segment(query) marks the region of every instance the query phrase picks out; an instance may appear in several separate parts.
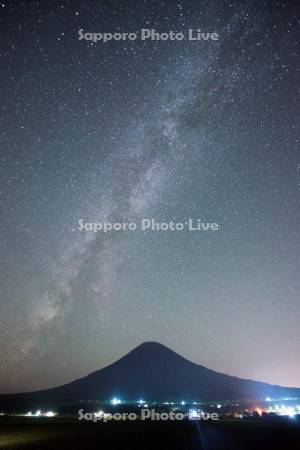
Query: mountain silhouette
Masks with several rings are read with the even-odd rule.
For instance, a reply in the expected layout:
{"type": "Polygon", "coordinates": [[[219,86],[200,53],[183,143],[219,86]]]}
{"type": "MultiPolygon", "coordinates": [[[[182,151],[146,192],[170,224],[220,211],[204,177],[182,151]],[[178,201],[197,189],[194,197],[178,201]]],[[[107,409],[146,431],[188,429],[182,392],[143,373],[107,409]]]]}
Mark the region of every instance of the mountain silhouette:
{"type": "Polygon", "coordinates": [[[142,398],[148,401],[180,401],[237,400],[291,397],[300,397],[300,388],[290,388],[249,380],[242,379],[213,371],[188,360],[161,344],[153,342],[147,342],[140,345],[117,361],[106,367],[65,385],[45,390],[28,393],[0,395],[0,410],[28,407],[49,407],[64,403],[92,400],[107,401],[115,397],[119,397],[124,400],[134,401],[142,398]]]}

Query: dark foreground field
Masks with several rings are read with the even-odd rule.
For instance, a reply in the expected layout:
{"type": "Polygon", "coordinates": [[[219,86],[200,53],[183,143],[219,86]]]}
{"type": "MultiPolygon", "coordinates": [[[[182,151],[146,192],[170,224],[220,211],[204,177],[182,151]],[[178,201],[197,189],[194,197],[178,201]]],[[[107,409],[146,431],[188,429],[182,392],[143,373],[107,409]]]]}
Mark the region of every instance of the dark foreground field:
{"type": "Polygon", "coordinates": [[[300,420],[284,418],[264,419],[254,419],[245,421],[229,420],[208,423],[191,421],[179,422],[121,422],[99,423],[82,422],[58,419],[12,418],[2,417],[0,421],[0,449],[33,449],[40,450],[47,449],[51,450],[78,449],[90,450],[97,449],[110,450],[124,449],[143,450],[148,449],[197,450],[247,450],[269,450],[278,449],[287,450],[300,448],[300,420]]]}

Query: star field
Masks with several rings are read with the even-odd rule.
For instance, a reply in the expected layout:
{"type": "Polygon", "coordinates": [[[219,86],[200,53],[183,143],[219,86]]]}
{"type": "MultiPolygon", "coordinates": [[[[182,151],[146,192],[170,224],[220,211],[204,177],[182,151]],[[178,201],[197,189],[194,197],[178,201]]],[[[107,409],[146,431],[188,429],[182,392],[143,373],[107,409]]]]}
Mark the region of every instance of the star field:
{"type": "Polygon", "coordinates": [[[55,386],[67,382],[105,366],[145,340],[159,341],[190,359],[212,369],[247,378],[299,387],[299,291],[299,191],[300,179],[298,105],[299,58],[296,1],[200,1],[166,2],[150,1],[63,1],[3,2],[0,9],[2,34],[1,65],[1,148],[0,205],[1,211],[0,392],[15,392],[55,386]],[[150,233],[141,232],[85,233],[78,231],[78,221],[139,222],[144,217],[164,221],[184,221],[191,217],[221,224],[219,233],[166,232],[150,233]],[[78,40],[78,29],[94,32],[135,31],[147,27],[163,31],[185,31],[190,28],[219,33],[219,41],[198,42],[182,41],[151,42],[131,41],[105,43],[78,40]]]}

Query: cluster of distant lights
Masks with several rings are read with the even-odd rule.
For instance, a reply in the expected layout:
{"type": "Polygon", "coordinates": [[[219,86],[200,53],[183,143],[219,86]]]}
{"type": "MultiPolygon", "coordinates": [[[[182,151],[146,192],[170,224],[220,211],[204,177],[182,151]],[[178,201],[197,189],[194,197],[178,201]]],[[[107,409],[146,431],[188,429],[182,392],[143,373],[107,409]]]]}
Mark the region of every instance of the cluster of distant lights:
{"type": "MultiPolygon", "coordinates": [[[[269,407],[266,412],[275,414],[281,416],[287,416],[293,418],[300,413],[300,405],[295,406],[295,407],[283,405],[275,405],[269,407]]],[[[118,398],[114,397],[110,402],[112,405],[116,406],[122,404],[122,400],[118,398]]],[[[148,405],[145,400],[141,399],[135,402],[141,407],[146,407],[147,409],[148,405]]],[[[264,401],[270,402],[275,401],[271,397],[267,397],[264,401]]],[[[178,403],[182,406],[186,406],[187,402],[183,400],[178,403]]],[[[175,405],[175,402],[165,402],[162,404],[169,405],[175,405]]],[[[191,410],[191,414],[195,413],[195,418],[199,413],[199,411],[191,410]]],[[[262,410],[259,407],[257,410],[260,416],[262,414],[262,410]]],[[[222,404],[216,404],[217,409],[222,408],[222,404]]],[[[98,411],[100,412],[95,414],[103,415],[104,413],[103,411],[98,411]]],[[[192,404],[196,405],[196,402],[192,402],[192,404]]],[[[284,400],[290,400],[288,397],[284,400]]]]}
{"type": "Polygon", "coordinates": [[[295,397],[290,397],[276,398],[272,398],[268,396],[268,397],[265,398],[266,403],[267,402],[271,402],[283,400],[284,401],[299,400],[299,398],[295,397]]]}
{"type": "Polygon", "coordinates": [[[295,406],[295,407],[283,405],[274,405],[274,407],[272,407],[270,406],[267,411],[269,413],[274,413],[281,416],[288,416],[292,418],[293,418],[297,415],[300,414],[300,405],[295,406]]]}
{"type": "MultiPolygon", "coordinates": [[[[273,405],[275,406],[270,406],[267,410],[268,413],[272,413],[281,416],[287,416],[293,418],[300,413],[300,405],[295,406],[295,407],[283,405],[273,405]]],[[[114,397],[110,403],[115,406],[121,404],[122,400],[118,398],[114,397]]],[[[136,403],[140,406],[147,408],[148,404],[143,399],[139,399],[136,403]]],[[[266,397],[264,401],[271,402],[275,400],[270,397],[266,397]]],[[[175,402],[165,402],[162,404],[169,405],[175,405],[175,402]]],[[[186,401],[182,400],[182,401],[178,403],[182,406],[186,406],[186,401]]],[[[217,409],[222,408],[222,404],[216,404],[217,409]]],[[[261,416],[262,410],[258,407],[257,411],[261,416]]],[[[284,400],[291,400],[289,397],[284,400]]],[[[192,402],[192,404],[196,405],[196,402],[192,402]]],[[[104,414],[101,410],[99,414],[104,414]]],[[[199,412],[195,410],[195,414],[199,412]]],[[[194,410],[192,410],[192,414],[193,412],[194,410]]]]}
{"type": "MultiPolygon", "coordinates": [[[[118,398],[114,397],[110,402],[113,406],[120,405],[122,402],[122,400],[118,398]]],[[[142,399],[139,399],[136,403],[140,406],[142,406],[146,408],[148,407],[148,405],[146,401],[142,399]]],[[[162,404],[169,405],[173,405],[176,403],[174,402],[165,402],[162,404]]],[[[180,405],[185,406],[186,404],[186,402],[181,400],[180,405]]],[[[193,404],[197,404],[195,401],[193,404]]]]}
{"type": "MultiPolygon", "coordinates": [[[[114,397],[111,401],[110,403],[114,406],[119,405],[122,403],[122,400],[118,398],[114,397]]],[[[142,406],[146,408],[148,407],[148,404],[142,399],[141,399],[137,401],[137,404],[140,406],[142,406]]]]}
{"type": "MultiPolygon", "coordinates": [[[[287,406],[283,404],[280,405],[276,404],[272,406],[270,406],[267,410],[267,412],[270,413],[282,416],[287,416],[293,418],[297,415],[300,414],[300,405],[294,406],[287,406]]],[[[274,399],[270,397],[266,397],[265,400],[267,402],[275,402],[281,399],[274,399]]],[[[287,398],[282,398],[282,400],[287,400],[285,401],[292,400],[297,400],[294,398],[287,398]]]]}
{"type": "Polygon", "coordinates": [[[9,415],[15,415],[19,416],[32,417],[32,418],[37,417],[46,417],[51,418],[57,416],[58,414],[57,412],[51,411],[42,412],[41,410],[37,410],[36,412],[29,411],[24,414],[19,414],[21,413],[15,414],[7,414],[3,412],[0,412],[0,416],[9,415]]]}
{"type": "Polygon", "coordinates": [[[25,414],[25,416],[30,417],[54,417],[58,414],[52,411],[42,412],[41,410],[37,410],[35,413],[33,413],[30,411],[25,414]]]}
{"type": "MultiPolygon", "coordinates": [[[[282,416],[287,416],[293,419],[296,415],[300,415],[300,405],[294,406],[279,405],[275,404],[275,405],[269,407],[265,412],[282,416]]],[[[57,413],[53,411],[49,411],[43,412],[40,409],[35,412],[29,411],[25,413],[25,417],[47,417],[49,418],[57,416],[57,413]]],[[[119,398],[113,397],[110,402],[112,406],[118,406],[124,402],[119,398]]],[[[179,402],[169,402],[167,401],[162,404],[166,405],[172,405],[179,404],[182,406],[186,406],[187,402],[183,400],[179,402]]],[[[148,408],[147,401],[140,399],[135,402],[140,407],[148,408]]],[[[266,397],[264,400],[267,402],[274,402],[280,399],[274,399],[270,397],[266,397]]],[[[94,414],[99,417],[105,415],[104,411],[101,410],[97,412],[94,414]]],[[[257,412],[261,415],[263,411],[259,408],[257,408],[257,412]]],[[[217,409],[222,408],[222,404],[216,404],[217,409]]],[[[290,398],[284,398],[281,400],[295,400],[290,398]]],[[[199,404],[196,402],[188,402],[194,405],[199,404]]],[[[0,415],[4,415],[2,412],[0,415]]]]}
{"type": "MultiPolygon", "coordinates": [[[[171,405],[180,404],[181,406],[185,406],[188,404],[198,405],[200,403],[196,402],[187,402],[183,400],[179,402],[171,402],[167,401],[162,403],[164,405],[171,405]]],[[[114,406],[122,404],[122,400],[118,398],[115,397],[109,402],[114,406]]],[[[136,401],[137,404],[146,408],[148,407],[148,405],[146,401],[142,399],[140,399],[136,401]]],[[[221,403],[220,405],[219,403],[217,406],[218,409],[222,407],[221,403]]]]}

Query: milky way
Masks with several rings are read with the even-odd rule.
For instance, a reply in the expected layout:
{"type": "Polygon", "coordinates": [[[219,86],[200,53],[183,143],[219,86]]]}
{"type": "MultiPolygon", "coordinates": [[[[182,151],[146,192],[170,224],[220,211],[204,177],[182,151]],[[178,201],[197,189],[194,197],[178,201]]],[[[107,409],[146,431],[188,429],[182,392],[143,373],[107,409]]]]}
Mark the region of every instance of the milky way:
{"type": "Polygon", "coordinates": [[[143,341],[154,340],[169,346],[186,357],[210,368],[239,376],[288,385],[299,385],[299,208],[298,197],[300,164],[297,149],[297,65],[296,6],[291,1],[269,2],[188,1],[179,3],[127,2],[113,6],[110,2],[64,1],[44,5],[39,1],[16,5],[4,1],[0,12],[5,44],[1,74],[1,260],[5,269],[1,272],[0,359],[0,389],[4,392],[37,389],[70,381],[108,364],[143,341]],[[211,234],[192,232],[83,232],[78,230],[78,221],[136,222],[151,217],[161,221],[182,221],[193,218],[220,223],[220,232],[211,234]],[[78,40],[78,29],[96,32],[135,31],[144,27],[187,32],[190,27],[219,33],[219,41],[113,42],[104,43],[78,40]]]}

